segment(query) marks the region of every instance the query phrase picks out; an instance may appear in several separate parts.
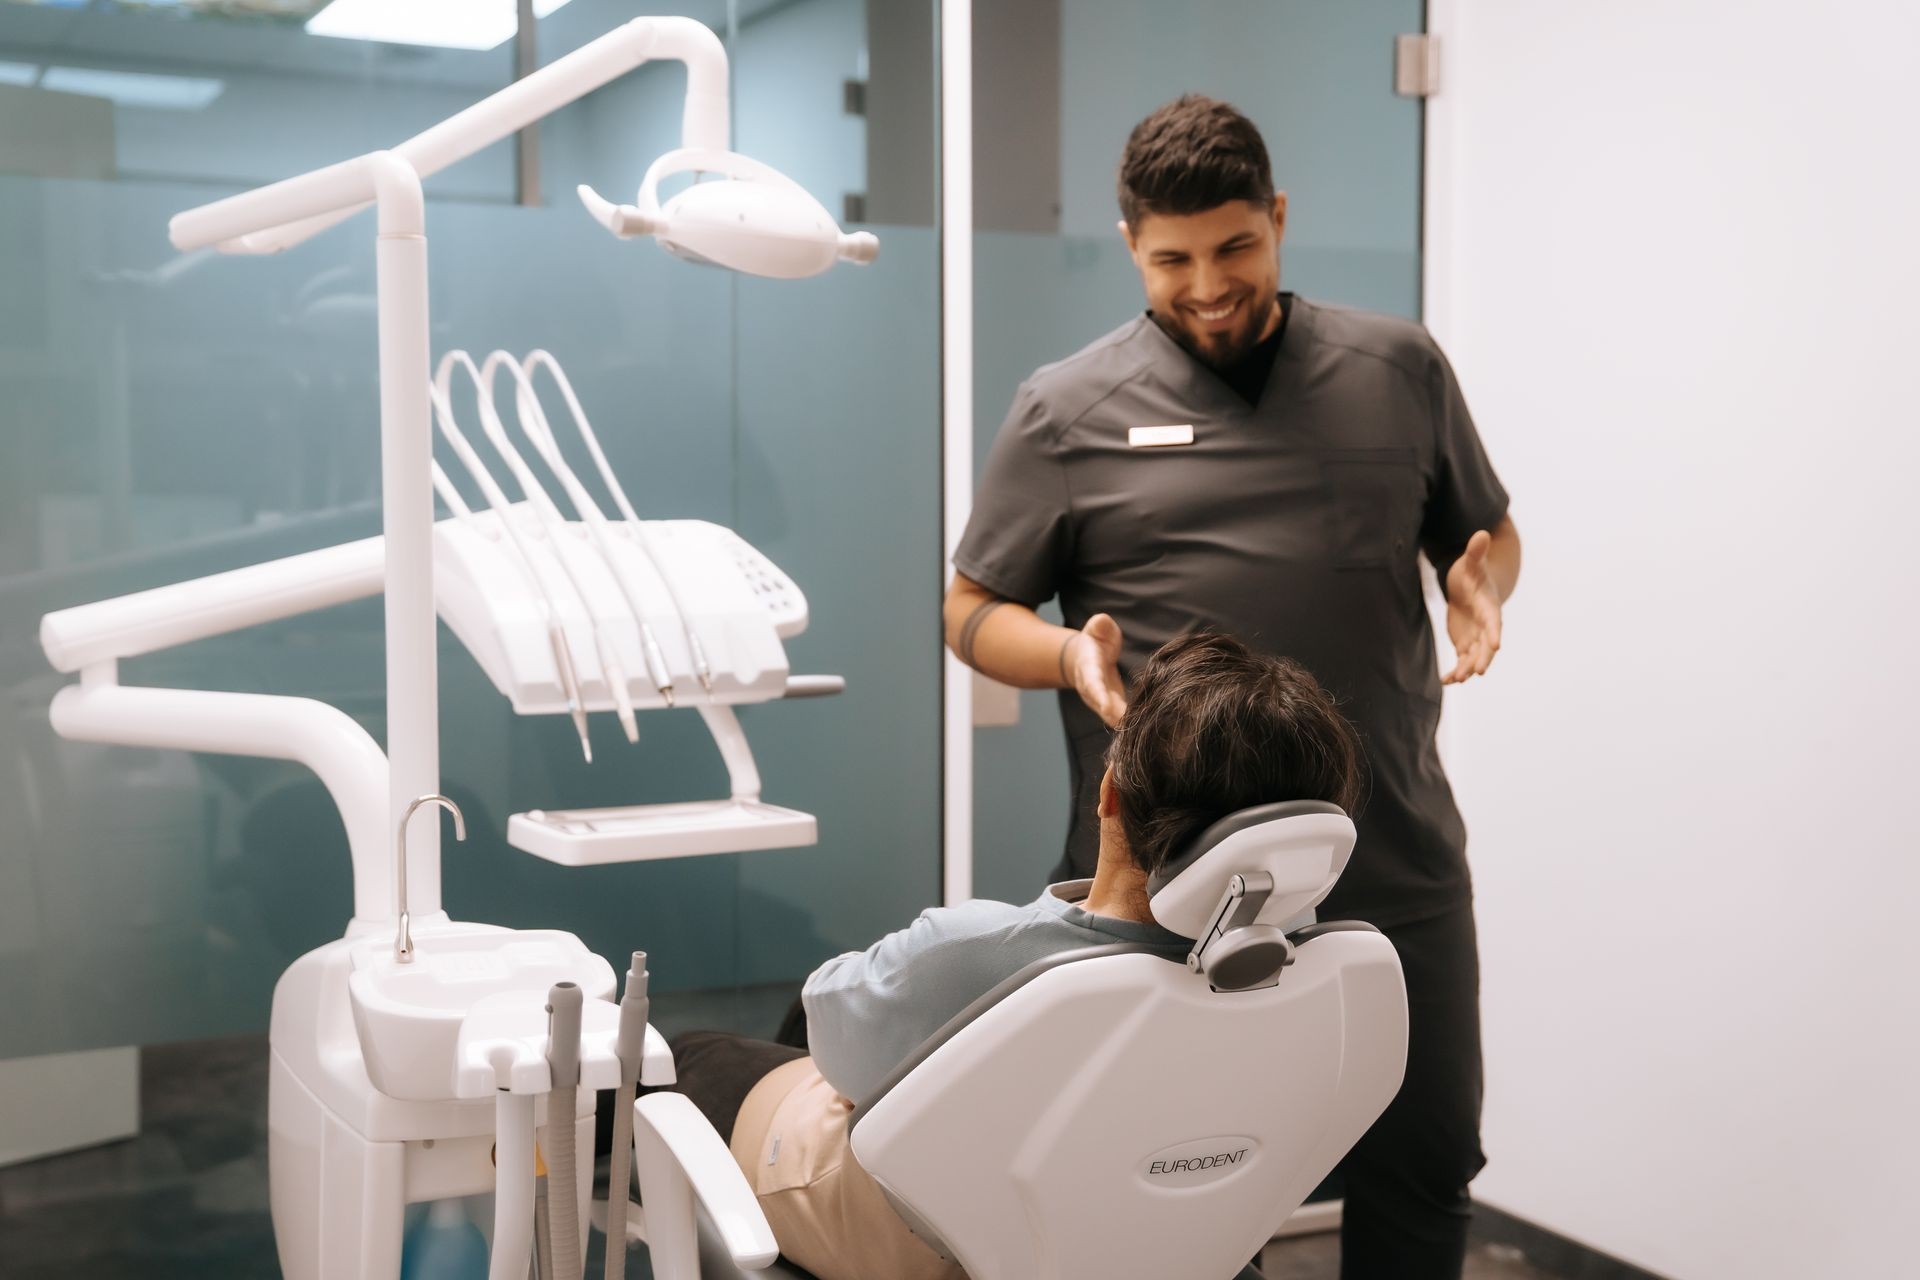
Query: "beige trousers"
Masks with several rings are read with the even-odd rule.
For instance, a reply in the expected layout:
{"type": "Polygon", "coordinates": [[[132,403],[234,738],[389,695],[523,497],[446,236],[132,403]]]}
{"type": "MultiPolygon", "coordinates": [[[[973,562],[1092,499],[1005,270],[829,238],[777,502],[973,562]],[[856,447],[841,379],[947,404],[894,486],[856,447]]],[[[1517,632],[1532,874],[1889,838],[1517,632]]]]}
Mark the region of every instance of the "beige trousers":
{"type": "Polygon", "coordinates": [[[783,1256],[823,1280],[966,1280],[963,1270],[944,1260],[914,1234],[890,1207],[879,1185],[857,1164],[849,1144],[849,1126],[852,1104],[837,1095],[807,1057],[789,1062],[769,1073],[749,1093],[736,1120],[730,1146],[771,1227],[783,1256]]]}

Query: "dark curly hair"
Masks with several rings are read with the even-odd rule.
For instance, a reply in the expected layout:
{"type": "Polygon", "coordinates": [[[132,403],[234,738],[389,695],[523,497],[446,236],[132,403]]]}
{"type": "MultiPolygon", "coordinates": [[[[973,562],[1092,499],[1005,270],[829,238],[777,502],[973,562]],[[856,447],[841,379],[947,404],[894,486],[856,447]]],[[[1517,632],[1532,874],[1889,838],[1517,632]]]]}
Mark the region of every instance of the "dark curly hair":
{"type": "Polygon", "coordinates": [[[1118,179],[1118,203],[1128,226],[1136,231],[1147,214],[1188,215],[1207,211],[1237,199],[1270,206],[1275,196],[1268,154],[1260,133],[1252,122],[1227,103],[1190,93],[1157,109],[1132,129],[1123,154],[1118,179]]]}
{"type": "Polygon", "coordinates": [[[1360,795],[1363,765],[1359,738],[1325,689],[1302,667],[1289,659],[1256,653],[1231,636],[1201,632],[1172,640],[1151,655],[1132,683],[1129,704],[1106,757],[1119,804],[1119,818],[1135,864],[1151,874],[1214,821],[1243,808],[1288,800],[1321,799],[1352,813],[1360,795]]]}

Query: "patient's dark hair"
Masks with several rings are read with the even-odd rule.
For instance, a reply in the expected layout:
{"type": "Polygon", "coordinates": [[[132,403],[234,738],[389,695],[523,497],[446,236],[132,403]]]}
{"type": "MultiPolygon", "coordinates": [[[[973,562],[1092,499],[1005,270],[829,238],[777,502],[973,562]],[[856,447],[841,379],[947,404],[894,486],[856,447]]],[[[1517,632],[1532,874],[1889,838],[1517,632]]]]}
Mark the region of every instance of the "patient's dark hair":
{"type": "Polygon", "coordinates": [[[1268,154],[1257,128],[1231,105],[1200,95],[1188,94],[1159,108],[1134,127],[1124,150],[1118,180],[1118,203],[1128,226],[1136,231],[1147,214],[1188,215],[1205,212],[1237,199],[1271,207],[1274,193],[1268,154]]]}
{"type": "Polygon", "coordinates": [[[1129,704],[1106,757],[1119,802],[1119,818],[1135,863],[1151,874],[1217,819],[1244,808],[1281,801],[1310,799],[1330,802],[1351,813],[1360,796],[1362,758],[1357,734],[1337,709],[1333,699],[1304,668],[1289,659],[1256,653],[1233,637],[1202,632],[1175,639],[1154,652],[1132,682],[1129,704]]]}

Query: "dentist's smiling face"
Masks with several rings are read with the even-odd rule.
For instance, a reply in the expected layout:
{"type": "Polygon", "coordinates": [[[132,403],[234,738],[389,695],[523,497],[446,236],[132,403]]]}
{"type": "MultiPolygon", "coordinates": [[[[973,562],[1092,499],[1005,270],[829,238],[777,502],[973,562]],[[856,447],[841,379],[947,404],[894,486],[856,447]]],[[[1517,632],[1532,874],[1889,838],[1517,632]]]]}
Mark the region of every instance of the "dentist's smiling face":
{"type": "Polygon", "coordinates": [[[1278,250],[1284,231],[1287,196],[1281,192],[1270,208],[1254,202],[1235,200],[1193,215],[1146,213],[1137,227],[1121,226],[1156,320],[1176,341],[1214,368],[1230,365],[1271,333],[1278,323],[1278,250]]]}

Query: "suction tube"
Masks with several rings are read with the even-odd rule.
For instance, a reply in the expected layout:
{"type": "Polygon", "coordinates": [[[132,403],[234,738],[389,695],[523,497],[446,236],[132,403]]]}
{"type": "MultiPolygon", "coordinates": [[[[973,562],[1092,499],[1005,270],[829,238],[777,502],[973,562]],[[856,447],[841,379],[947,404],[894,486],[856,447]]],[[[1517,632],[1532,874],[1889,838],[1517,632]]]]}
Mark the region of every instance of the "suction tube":
{"type": "Polygon", "coordinates": [[[550,989],[547,1011],[550,1015],[548,1057],[552,1087],[548,1097],[548,1194],[553,1265],[551,1280],[581,1280],[583,1271],[576,1176],[575,1136],[582,1001],[582,990],[572,982],[559,982],[550,989]]]}
{"type": "Polygon", "coordinates": [[[496,1170],[495,1221],[488,1280],[527,1280],[534,1219],[535,1139],[535,1097],[530,1094],[514,1094],[503,1090],[496,1095],[496,1170]]]}
{"type": "Polygon", "coordinates": [[[626,1263],[626,1224],[630,1194],[634,1103],[643,1057],[649,1009],[646,952],[636,950],[632,955],[621,1003],[615,1050],[621,1071],[614,1112],[615,1122],[610,1170],[604,1280],[624,1280],[626,1263]]]}
{"type": "Polygon", "coordinates": [[[537,1172],[535,1180],[535,1202],[536,1206],[534,1247],[536,1251],[534,1275],[536,1280],[554,1280],[555,1273],[553,1256],[547,1174],[537,1172]]]}

